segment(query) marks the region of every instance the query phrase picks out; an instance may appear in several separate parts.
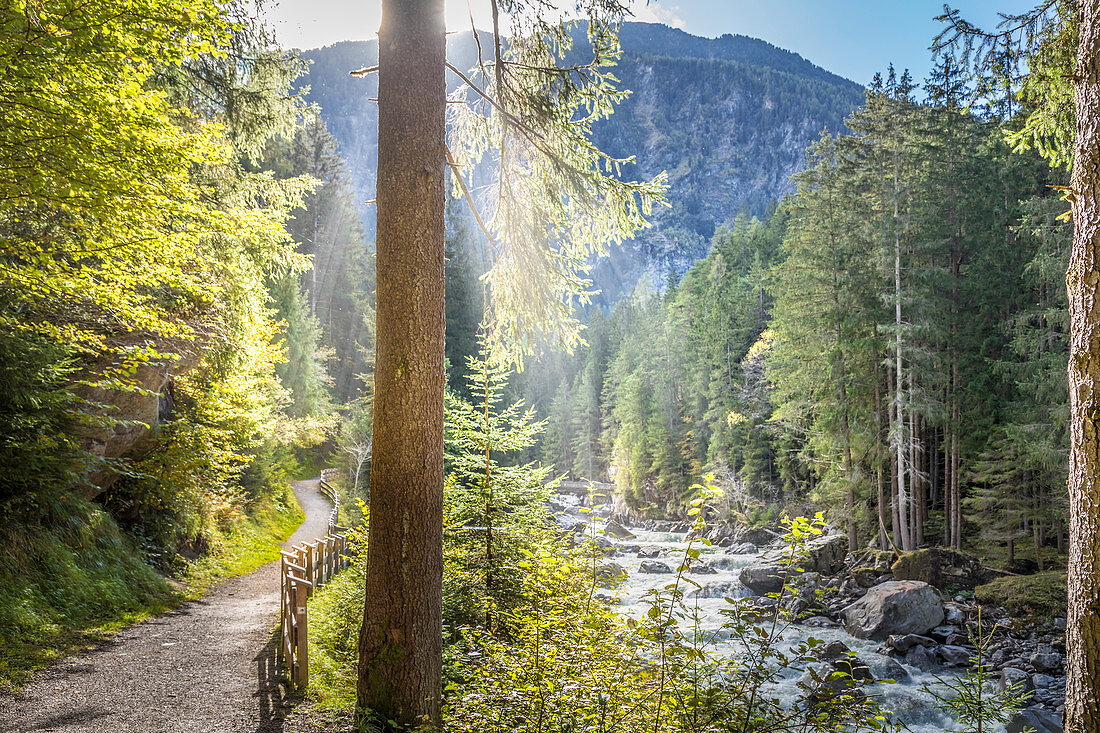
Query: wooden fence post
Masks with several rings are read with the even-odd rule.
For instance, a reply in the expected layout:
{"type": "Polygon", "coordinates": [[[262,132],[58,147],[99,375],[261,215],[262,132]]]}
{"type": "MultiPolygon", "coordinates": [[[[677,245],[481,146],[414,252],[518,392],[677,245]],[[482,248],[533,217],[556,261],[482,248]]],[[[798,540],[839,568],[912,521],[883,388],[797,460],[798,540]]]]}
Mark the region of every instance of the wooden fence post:
{"type": "Polygon", "coordinates": [[[308,685],[308,630],[307,605],[310,589],[303,583],[295,583],[294,610],[297,621],[295,633],[296,652],[295,685],[298,689],[305,689],[308,685]]]}
{"type": "Polygon", "coordinates": [[[316,581],[314,573],[314,545],[308,542],[304,542],[305,560],[304,566],[306,569],[306,580],[315,585],[316,581]]]}

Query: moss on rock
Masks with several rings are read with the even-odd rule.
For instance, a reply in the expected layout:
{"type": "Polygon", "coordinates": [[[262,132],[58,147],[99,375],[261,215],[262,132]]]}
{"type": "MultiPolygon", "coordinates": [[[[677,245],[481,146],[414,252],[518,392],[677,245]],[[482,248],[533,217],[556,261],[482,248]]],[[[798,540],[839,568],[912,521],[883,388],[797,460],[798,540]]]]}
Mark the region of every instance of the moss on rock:
{"type": "Polygon", "coordinates": [[[1004,607],[1013,614],[1030,614],[1051,617],[1067,615],[1067,576],[1064,570],[1044,572],[1026,576],[1008,576],[999,578],[975,589],[975,598],[979,603],[1004,607]]]}
{"type": "Polygon", "coordinates": [[[896,580],[917,580],[925,582],[939,589],[970,590],[989,580],[988,572],[982,568],[980,561],[974,557],[942,548],[926,548],[903,554],[891,567],[896,580]]]}

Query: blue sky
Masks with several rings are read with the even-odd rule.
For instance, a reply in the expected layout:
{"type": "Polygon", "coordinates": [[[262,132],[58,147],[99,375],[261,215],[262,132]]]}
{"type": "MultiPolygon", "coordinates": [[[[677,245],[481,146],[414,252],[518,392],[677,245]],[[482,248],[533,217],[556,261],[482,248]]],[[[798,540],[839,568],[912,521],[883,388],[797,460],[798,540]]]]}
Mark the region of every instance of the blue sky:
{"type": "MultiPolygon", "coordinates": [[[[929,44],[941,26],[932,19],[942,11],[943,3],[926,0],[633,0],[637,20],[665,22],[695,35],[713,37],[728,33],[750,35],[797,53],[828,70],[864,85],[891,61],[898,69],[909,68],[917,81],[923,80],[929,68],[929,44]]],[[[372,39],[380,21],[380,0],[281,0],[267,3],[268,15],[285,47],[311,48],[344,40],[372,39]]],[[[997,23],[997,11],[1020,13],[1032,7],[1036,0],[959,0],[954,4],[967,19],[990,28],[997,23]]],[[[448,25],[455,30],[468,27],[471,9],[480,27],[488,27],[488,0],[447,0],[448,25]]]]}

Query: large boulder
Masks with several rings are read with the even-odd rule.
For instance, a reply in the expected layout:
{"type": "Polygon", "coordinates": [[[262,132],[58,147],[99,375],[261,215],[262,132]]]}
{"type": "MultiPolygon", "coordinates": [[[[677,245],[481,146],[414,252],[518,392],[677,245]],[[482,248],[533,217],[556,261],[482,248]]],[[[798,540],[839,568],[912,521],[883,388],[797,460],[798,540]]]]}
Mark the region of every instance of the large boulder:
{"type": "Polygon", "coordinates": [[[639,573],[654,574],[671,574],[675,572],[669,565],[663,562],[654,560],[646,560],[641,563],[639,569],[639,573]]]}
{"type": "Polygon", "coordinates": [[[790,583],[802,572],[813,572],[823,574],[832,574],[842,566],[847,552],[847,536],[838,534],[818,537],[805,544],[797,558],[792,563],[787,550],[774,550],[765,553],[741,570],[740,577],[742,584],[759,594],[775,593],[780,591],[785,583],[790,583]]]}
{"type": "Polygon", "coordinates": [[[949,588],[971,590],[989,581],[989,572],[984,570],[978,558],[938,547],[918,550],[901,555],[891,568],[895,580],[919,580],[941,589],[949,588]]]}
{"type": "Polygon", "coordinates": [[[756,527],[742,526],[735,534],[733,538],[736,543],[750,543],[757,546],[767,545],[779,537],[779,533],[764,527],[756,527]]]}
{"type": "Polygon", "coordinates": [[[741,570],[739,578],[743,585],[758,594],[765,594],[779,592],[788,580],[789,563],[784,552],[778,551],[766,552],[741,570]]]}
{"type": "Polygon", "coordinates": [[[926,583],[918,581],[888,581],[870,588],[862,598],[843,610],[845,627],[849,634],[858,638],[882,640],[893,634],[923,634],[944,621],[944,609],[943,602],[936,590],[926,583]]]}
{"type": "Polygon", "coordinates": [[[843,566],[848,549],[848,540],[846,535],[840,534],[833,534],[818,537],[807,543],[805,549],[806,556],[801,566],[805,570],[829,575],[833,574],[843,566]]]}

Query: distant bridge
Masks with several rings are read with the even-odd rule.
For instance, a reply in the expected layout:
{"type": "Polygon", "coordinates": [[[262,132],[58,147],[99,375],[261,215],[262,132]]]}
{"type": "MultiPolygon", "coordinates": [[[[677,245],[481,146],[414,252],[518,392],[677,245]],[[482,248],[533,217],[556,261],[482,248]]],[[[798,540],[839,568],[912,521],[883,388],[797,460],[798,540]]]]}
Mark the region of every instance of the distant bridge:
{"type": "Polygon", "coordinates": [[[556,490],[560,493],[567,493],[582,497],[587,497],[590,493],[603,495],[610,499],[615,486],[614,484],[587,480],[582,480],[578,481],[562,481],[557,485],[556,490]]]}

